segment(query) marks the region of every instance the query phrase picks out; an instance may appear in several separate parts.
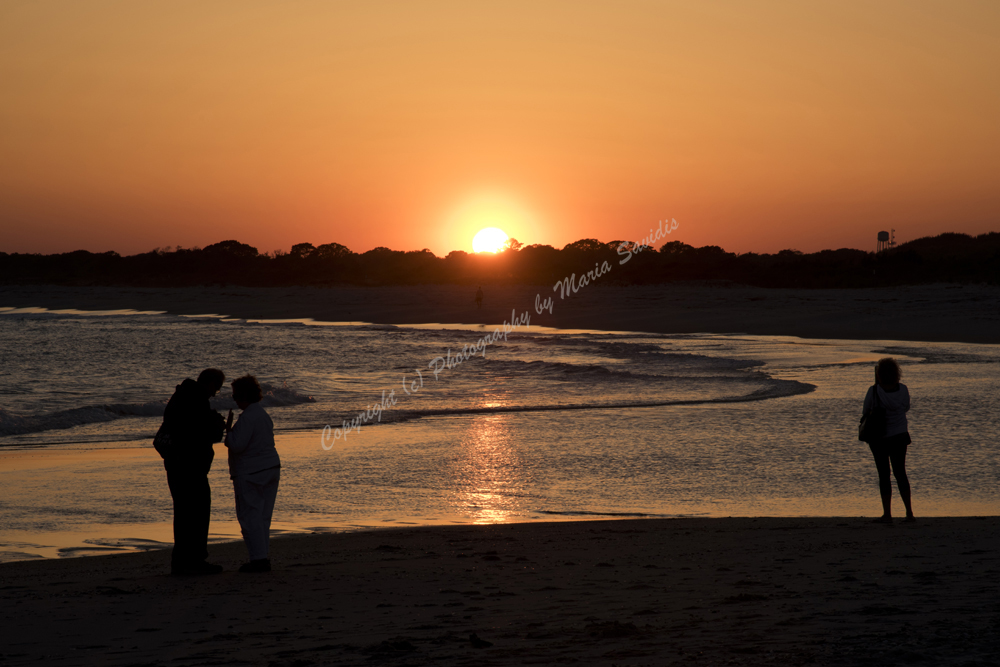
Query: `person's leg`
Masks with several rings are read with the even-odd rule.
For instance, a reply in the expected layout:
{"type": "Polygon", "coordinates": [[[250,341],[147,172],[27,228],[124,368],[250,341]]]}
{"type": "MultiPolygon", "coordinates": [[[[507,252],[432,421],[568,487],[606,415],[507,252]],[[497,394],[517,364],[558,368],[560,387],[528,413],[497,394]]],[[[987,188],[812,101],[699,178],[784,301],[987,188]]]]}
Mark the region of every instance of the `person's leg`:
{"type": "Polygon", "coordinates": [[[911,497],[911,490],[905,468],[905,460],[907,449],[907,445],[903,444],[892,447],[889,452],[889,456],[891,463],[892,472],[895,477],[897,486],[906,509],[906,516],[911,519],[914,515],[912,510],[911,497]]]}
{"type": "Polygon", "coordinates": [[[889,457],[884,448],[879,445],[868,443],[876,464],[879,480],[879,488],[883,510],[882,518],[887,519],[891,517],[891,502],[892,492],[890,474],[890,462],[889,457]]]}
{"type": "Polygon", "coordinates": [[[262,524],[264,541],[265,557],[267,559],[269,552],[269,532],[280,479],[280,468],[275,468],[266,471],[262,471],[263,479],[261,480],[262,486],[263,505],[262,510],[262,524]]]}
{"type": "Polygon", "coordinates": [[[237,516],[248,552],[251,561],[260,560],[267,558],[267,544],[265,532],[263,526],[263,516],[264,502],[261,486],[253,481],[253,475],[241,475],[233,479],[236,502],[237,516]]]}
{"type": "Polygon", "coordinates": [[[174,547],[171,554],[171,571],[175,574],[211,574],[223,571],[221,566],[207,564],[207,538],[210,516],[210,489],[206,473],[179,467],[167,472],[169,486],[174,503],[174,547]]]}
{"type": "Polygon", "coordinates": [[[186,474],[181,470],[168,470],[167,475],[168,485],[172,496],[174,513],[173,521],[174,545],[171,554],[171,564],[174,569],[188,564],[195,560],[192,545],[192,533],[191,529],[194,507],[190,476],[186,474]]]}
{"type": "Polygon", "coordinates": [[[171,494],[173,509],[173,534],[174,542],[171,551],[171,563],[173,567],[178,563],[182,555],[180,546],[182,521],[181,514],[182,509],[181,504],[182,501],[180,483],[177,475],[168,468],[166,471],[168,486],[171,494]]]}
{"type": "Polygon", "coordinates": [[[174,547],[171,554],[172,571],[196,569],[204,565],[207,557],[207,537],[209,526],[211,501],[210,490],[207,475],[198,471],[193,472],[183,467],[178,467],[167,471],[168,483],[173,500],[174,512],[174,547]]]}
{"type": "Polygon", "coordinates": [[[194,497],[195,505],[193,509],[192,526],[192,553],[197,561],[204,562],[208,557],[207,543],[210,524],[211,504],[211,492],[207,472],[194,477],[193,482],[194,497]]]}

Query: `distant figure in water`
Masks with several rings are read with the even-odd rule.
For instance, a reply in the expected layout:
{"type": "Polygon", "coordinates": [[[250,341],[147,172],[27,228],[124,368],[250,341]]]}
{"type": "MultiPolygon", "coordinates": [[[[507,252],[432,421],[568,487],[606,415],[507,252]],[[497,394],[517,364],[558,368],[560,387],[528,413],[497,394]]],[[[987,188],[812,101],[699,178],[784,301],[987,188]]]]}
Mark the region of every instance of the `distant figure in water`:
{"type": "Polygon", "coordinates": [[[869,444],[877,468],[883,515],[876,521],[892,523],[891,508],[892,488],[890,478],[890,467],[906,510],[906,522],[915,520],[912,509],[910,486],[905,468],[905,459],[908,446],[911,442],[906,414],[910,407],[910,397],[907,387],[900,382],[901,370],[894,358],[882,358],[875,364],[875,384],[869,388],[864,400],[863,414],[867,415],[876,403],[886,409],[886,433],[884,438],[869,444]]]}
{"type": "Polygon", "coordinates": [[[481,309],[482,302],[483,300],[484,294],[480,286],[476,293],[475,299],[478,309],[481,309]]]}
{"type": "Polygon", "coordinates": [[[226,428],[229,466],[235,494],[236,511],[250,560],[239,568],[240,573],[270,572],[269,549],[269,531],[280,478],[280,460],[275,447],[272,420],[260,404],[262,397],[261,387],[254,376],[246,375],[232,382],[233,398],[242,412],[237,423],[233,427],[233,412],[229,412],[226,428]]]}
{"type": "Polygon", "coordinates": [[[171,557],[171,574],[184,575],[214,574],[223,571],[221,566],[208,563],[207,540],[210,520],[211,496],[208,476],[214,457],[213,443],[222,441],[225,423],[222,415],[210,407],[209,399],[217,394],[226,378],[222,370],[209,368],[201,372],[197,380],[187,379],[177,386],[165,409],[163,427],[169,435],[173,446],[164,463],[174,508],[174,546],[171,557]]]}

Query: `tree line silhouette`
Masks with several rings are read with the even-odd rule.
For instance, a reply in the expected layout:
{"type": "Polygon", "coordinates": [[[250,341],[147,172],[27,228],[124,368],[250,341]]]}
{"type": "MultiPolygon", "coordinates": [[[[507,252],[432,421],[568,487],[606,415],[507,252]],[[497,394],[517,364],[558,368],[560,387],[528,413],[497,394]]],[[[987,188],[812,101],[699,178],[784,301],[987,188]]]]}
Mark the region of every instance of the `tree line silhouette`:
{"type": "Polygon", "coordinates": [[[730,253],[717,246],[694,247],[679,241],[670,241],[657,248],[619,241],[605,243],[585,238],[559,249],[546,245],[523,245],[512,239],[503,252],[495,254],[454,251],[441,258],[426,250],[400,252],[380,247],[359,254],[336,242],[317,246],[299,242],[288,252],[260,253],[255,247],[231,239],[200,248],[166,248],[124,257],[114,252],[96,253],[81,251],[49,255],[0,252],[0,285],[39,284],[165,287],[228,284],[249,286],[330,285],[397,285],[431,283],[480,284],[552,284],[575,273],[581,275],[606,261],[613,268],[600,281],[619,284],[646,284],[682,281],[723,281],[764,287],[862,287],[940,282],[1000,284],[1000,233],[993,232],[976,236],[954,233],[917,239],[880,253],[845,248],[807,253],[787,249],[774,254],[730,253]]]}

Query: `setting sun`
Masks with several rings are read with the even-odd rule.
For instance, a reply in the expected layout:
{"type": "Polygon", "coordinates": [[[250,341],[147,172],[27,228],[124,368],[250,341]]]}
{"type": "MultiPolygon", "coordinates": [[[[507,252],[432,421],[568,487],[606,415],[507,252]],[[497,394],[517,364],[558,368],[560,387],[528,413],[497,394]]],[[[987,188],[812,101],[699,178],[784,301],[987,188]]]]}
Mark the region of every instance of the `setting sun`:
{"type": "Polygon", "coordinates": [[[497,252],[502,249],[508,239],[508,235],[500,229],[495,227],[489,227],[483,229],[476,234],[473,240],[473,249],[475,253],[484,252],[497,252]]]}

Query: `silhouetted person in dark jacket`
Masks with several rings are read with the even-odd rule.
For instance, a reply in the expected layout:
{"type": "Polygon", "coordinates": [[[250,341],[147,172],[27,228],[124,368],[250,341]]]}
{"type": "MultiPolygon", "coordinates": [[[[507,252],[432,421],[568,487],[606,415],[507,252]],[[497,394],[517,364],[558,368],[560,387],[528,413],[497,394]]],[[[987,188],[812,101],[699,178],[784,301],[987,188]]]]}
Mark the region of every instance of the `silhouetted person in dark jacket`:
{"type": "Polygon", "coordinates": [[[222,387],[225,377],[221,370],[209,368],[200,373],[197,381],[186,379],[179,385],[165,408],[164,427],[169,434],[173,445],[172,452],[164,461],[174,508],[174,545],[171,561],[172,574],[214,574],[222,571],[222,566],[207,563],[207,539],[210,520],[211,496],[208,475],[214,456],[213,443],[222,441],[225,425],[224,417],[210,407],[209,399],[222,387]]]}

